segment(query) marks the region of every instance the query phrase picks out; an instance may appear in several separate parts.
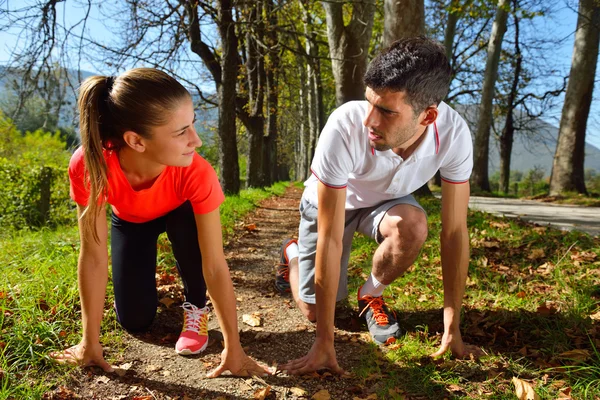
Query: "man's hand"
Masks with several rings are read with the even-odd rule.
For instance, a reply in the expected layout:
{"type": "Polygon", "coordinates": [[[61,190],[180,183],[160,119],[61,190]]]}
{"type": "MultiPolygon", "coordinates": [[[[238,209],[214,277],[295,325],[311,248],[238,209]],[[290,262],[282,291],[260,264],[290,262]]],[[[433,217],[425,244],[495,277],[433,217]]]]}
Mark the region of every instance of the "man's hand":
{"type": "Polygon", "coordinates": [[[102,347],[99,342],[91,343],[86,343],[83,339],[80,343],[65,350],[50,353],[49,356],[56,361],[60,363],[79,365],[84,367],[89,366],[97,366],[101,368],[106,372],[112,372],[115,370],[103,359],[103,354],[102,347]]]}
{"type": "Polygon", "coordinates": [[[344,370],[339,365],[337,361],[335,349],[332,343],[326,344],[318,339],[316,339],[307,355],[299,359],[293,360],[281,366],[280,369],[292,375],[298,375],[310,373],[322,369],[328,369],[337,374],[343,374],[344,370]]]}
{"type": "Polygon", "coordinates": [[[473,355],[473,357],[478,358],[484,354],[480,348],[474,345],[465,344],[462,339],[459,329],[453,331],[445,329],[442,339],[441,345],[439,350],[430,356],[435,358],[441,356],[449,350],[451,350],[453,356],[460,359],[469,358],[473,355]]]}
{"type": "Polygon", "coordinates": [[[207,378],[216,378],[226,371],[230,371],[233,375],[240,376],[264,376],[272,373],[270,371],[267,367],[262,366],[246,355],[241,346],[231,349],[225,348],[221,355],[221,364],[215,369],[207,374],[207,378]]]}

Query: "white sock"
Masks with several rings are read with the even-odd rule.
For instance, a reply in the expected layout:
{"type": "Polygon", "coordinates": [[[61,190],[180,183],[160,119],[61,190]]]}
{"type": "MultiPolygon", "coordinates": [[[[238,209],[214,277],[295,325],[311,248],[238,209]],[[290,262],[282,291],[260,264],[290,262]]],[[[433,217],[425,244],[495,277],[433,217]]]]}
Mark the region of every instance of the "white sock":
{"type": "Polygon", "coordinates": [[[288,261],[290,261],[295,258],[297,258],[299,256],[299,252],[298,245],[295,243],[291,243],[285,250],[288,261]]]}
{"type": "Polygon", "coordinates": [[[389,285],[386,285],[378,281],[374,276],[372,272],[371,273],[365,284],[360,289],[359,297],[366,296],[364,295],[369,295],[374,297],[378,297],[382,295],[385,289],[389,285]]]}

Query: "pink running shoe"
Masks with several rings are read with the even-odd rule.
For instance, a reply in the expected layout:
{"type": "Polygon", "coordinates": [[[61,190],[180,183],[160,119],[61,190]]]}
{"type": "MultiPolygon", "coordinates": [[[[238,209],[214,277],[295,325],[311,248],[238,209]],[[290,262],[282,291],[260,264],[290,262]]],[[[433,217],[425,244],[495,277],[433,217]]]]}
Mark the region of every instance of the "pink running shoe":
{"type": "Polygon", "coordinates": [[[199,308],[188,302],[184,302],[182,306],[184,310],[184,317],[183,328],[175,347],[176,352],[181,355],[191,355],[200,353],[207,347],[208,341],[208,317],[209,307],[199,308]]]}

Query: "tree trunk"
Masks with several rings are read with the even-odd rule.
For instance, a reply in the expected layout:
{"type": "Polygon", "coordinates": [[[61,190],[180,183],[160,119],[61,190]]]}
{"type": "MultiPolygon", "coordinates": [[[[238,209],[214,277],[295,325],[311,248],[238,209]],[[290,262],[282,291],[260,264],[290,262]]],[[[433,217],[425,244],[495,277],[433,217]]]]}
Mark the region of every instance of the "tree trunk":
{"type": "Polygon", "coordinates": [[[402,38],[417,36],[424,33],[424,4],[423,0],[384,0],[384,39],[383,43],[384,47],[388,47],[395,41],[402,38]]]}
{"type": "Polygon", "coordinates": [[[474,155],[474,166],[471,180],[474,187],[480,190],[489,192],[490,190],[488,171],[489,153],[489,142],[490,132],[493,121],[493,100],[503,37],[506,31],[508,12],[508,0],[499,0],[490,38],[488,44],[486,66],[479,113],[479,119],[475,136],[474,155]]]}
{"type": "MultiPolygon", "coordinates": [[[[444,40],[444,46],[446,51],[446,55],[452,70],[452,79],[455,73],[454,74],[455,67],[453,58],[454,40],[456,33],[456,26],[459,19],[459,13],[458,9],[460,6],[460,0],[450,0],[450,4],[448,6],[448,12],[444,40]]],[[[441,178],[441,174],[438,170],[433,178],[432,177],[431,183],[440,188],[442,184],[441,178]]]]}
{"type": "MultiPolygon", "coordinates": [[[[384,47],[391,45],[394,41],[404,38],[418,36],[424,33],[424,0],[385,0],[384,5],[385,14],[384,17],[384,47]]],[[[414,192],[418,196],[433,196],[427,182],[414,192]]]]}
{"type": "Polygon", "coordinates": [[[337,106],[352,100],[363,100],[365,88],[363,77],[366,71],[369,46],[372,33],[373,21],[375,10],[375,1],[367,0],[363,2],[347,3],[352,5],[352,14],[350,22],[347,26],[344,25],[343,10],[344,1],[336,0],[322,2],[326,12],[329,49],[336,89],[336,102],[337,106]]]}
{"type": "Polygon", "coordinates": [[[265,10],[269,23],[265,41],[269,49],[268,58],[268,67],[266,67],[267,105],[266,109],[267,115],[266,121],[267,125],[266,129],[267,135],[264,137],[263,164],[264,177],[263,186],[269,186],[282,178],[278,175],[279,168],[278,151],[277,147],[278,127],[278,94],[279,52],[277,48],[278,41],[276,28],[278,25],[278,17],[273,5],[273,0],[265,0],[265,10]]]}
{"type": "Polygon", "coordinates": [[[587,123],[592,97],[599,48],[600,24],[600,3],[596,0],[580,0],[572,63],[561,119],[557,146],[554,158],[550,184],[550,195],[558,195],[566,191],[574,191],[580,193],[587,193],[585,185],[584,174],[585,139],[587,123]]]}
{"type": "Polygon", "coordinates": [[[220,24],[218,28],[222,39],[221,74],[220,80],[221,84],[217,86],[219,101],[219,134],[221,145],[219,151],[219,168],[221,172],[221,184],[224,192],[231,194],[239,194],[240,187],[236,124],[236,88],[238,63],[237,44],[237,38],[235,32],[235,27],[232,16],[231,0],[218,0],[220,24]]]}
{"type": "Polygon", "coordinates": [[[246,128],[248,136],[247,187],[264,187],[265,176],[263,152],[265,123],[263,110],[264,104],[264,91],[266,76],[264,61],[264,56],[259,48],[258,42],[264,43],[264,25],[262,13],[263,1],[257,1],[252,5],[248,5],[246,11],[247,18],[246,35],[246,51],[247,55],[246,72],[248,81],[249,117],[242,119],[246,128]]]}
{"type": "Polygon", "coordinates": [[[309,124],[308,122],[310,118],[306,93],[309,89],[308,85],[304,84],[307,80],[307,69],[306,64],[299,59],[298,67],[301,84],[299,88],[299,97],[300,119],[298,141],[297,145],[298,149],[296,161],[296,169],[295,180],[303,180],[307,179],[309,171],[310,163],[308,152],[308,139],[310,135],[309,124]]]}
{"type": "Polygon", "coordinates": [[[514,134],[514,118],[515,100],[517,95],[522,67],[522,57],[519,40],[519,20],[517,12],[519,5],[519,0],[513,0],[513,4],[515,27],[515,59],[516,57],[514,76],[508,99],[506,120],[500,140],[500,178],[499,182],[500,190],[505,194],[509,194],[511,157],[514,134]]]}
{"type": "Polygon", "coordinates": [[[454,71],[453,52],[454,44],[454,40],[456,32],[456,28],[459,17],[459,13],[458,9],[460,5],[460,0],[450,0],[449,8],[448,12],[445,32],[444,39],[444,46],[446,51],[446,55],[451,66],[453,73],[454,71]]]}

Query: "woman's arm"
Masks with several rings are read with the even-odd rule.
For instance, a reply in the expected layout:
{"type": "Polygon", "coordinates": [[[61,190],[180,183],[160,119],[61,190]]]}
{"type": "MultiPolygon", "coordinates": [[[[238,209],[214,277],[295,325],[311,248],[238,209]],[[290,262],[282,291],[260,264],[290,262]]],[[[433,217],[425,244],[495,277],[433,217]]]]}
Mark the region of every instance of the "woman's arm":
{"type": "Polygon", "coordinates": [[[96,228],[100,242],[96,242],[91,233],[85,231],[80,217],[84,207],[78,206],[78,210],[80,237],[80,251],[78,263],[78,283],[82,312],[82,339],[80,343],[64,351],[51,354],[58,362],[77,363],[85,366],[96,365],[111,373],[112,369],[104,359],[102,353],[102,348],[99,341],[101,321],[102,321],[108,275],[108,257],[107,242],[108,232],[105,207],[101,207],[100,211],[96,219],[96,228]]]}
{"type": "Polygon", "coordinates": [[[229,370],[236,375],[263,375],[270,372],[267,368],[262,367],[246,356],[241,346],[238,330],[237,320],[236,303],[233,286],[223,251],[221,227],[219,209],[206,214],[195,214],[198,236],[202,257],[202,265],[204,278],[221,327],[224,338],[225,348],[223,352],[221,365],[207,376],[212,377],[218,376],[224,371],[229,370]]]}

